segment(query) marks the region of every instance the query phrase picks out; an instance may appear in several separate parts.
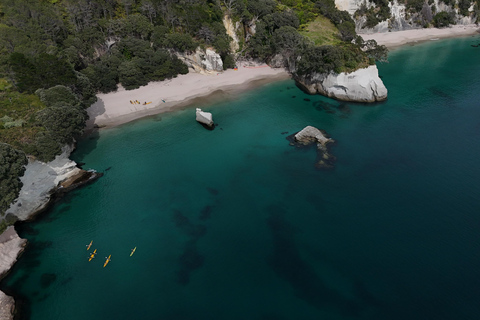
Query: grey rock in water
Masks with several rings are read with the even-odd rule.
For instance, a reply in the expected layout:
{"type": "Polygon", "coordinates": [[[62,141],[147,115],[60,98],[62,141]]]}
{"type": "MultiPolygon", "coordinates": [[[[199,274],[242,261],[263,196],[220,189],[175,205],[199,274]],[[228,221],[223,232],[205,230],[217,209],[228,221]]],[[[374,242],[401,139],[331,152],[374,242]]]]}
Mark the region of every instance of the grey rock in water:
{"type": "Polygon", "coordinates": [[[331,169],[334,167],[335,157],[329,153],[329,145],[335,142],[333,139],[329,138],[327,134],[323,131],[316,128],[312,126],[308,126],[304,128],[304,129],[297,133],[286,138],[291,141],[291,145],[298,147],[305,147],[316,143],[317,155],[317,159],[315,165],[316,168],[323,169],[331,169]]]}
{"type": "Polygon", "coordinates": [[[338,74],[334,73],[324,74],[315,73],[309,76],[295,77],[295,79],[301,88],[311,94],[318,93],[338,100],[360,102],[373,102],[386,100],[388,92],[383,82],[379,77],[377,67],[374,65],[363,69],[359,69],[351,73],[342,73],[338,74]]]}
{"type": "Polygon", "coordinates": [[[211,113],[202,111],[200,108],[196,108],[196,121],[200,123],[210,129],[212,129],[214,128],[214,124],[211,113]]]}

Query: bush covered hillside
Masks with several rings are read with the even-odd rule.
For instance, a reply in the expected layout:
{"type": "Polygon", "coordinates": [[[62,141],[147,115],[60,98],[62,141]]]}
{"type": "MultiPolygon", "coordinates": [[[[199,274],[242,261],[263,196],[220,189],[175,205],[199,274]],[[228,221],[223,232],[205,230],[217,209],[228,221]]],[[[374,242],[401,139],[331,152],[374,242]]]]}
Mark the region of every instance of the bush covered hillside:
{"type": "Polygon", "coordinates": [[[234,68],[236,59],[256,59],[287,68],[294,74],[306,75],[317,72],[349,71],[386,59],[387,49],[372,42],[364,43],[355,33],[355,24],[347,12],[337,10],[333,0],[312,1],[308,0],[0,0],[0,140],[2,147],[1,170],[4,174],[0,194],[2,201],[1,214],[19,190],[19,183],[14,176],[23,174],[18,165],[22,154],[31,155],[42,161],[50,161],[60,152],[63,145],[71,143],[82,133],[88,116],[86,110],[96,99],[96,93],[115,91],[121,83],[127,90],[187,73],[189,69],[177,56],[192,53],[198,49],[212,48],[221,56],[224,68],[234,68]],[[227,34],[225,23],[234,29],[233,37],[239,40],[232,47],[232,37],[227,34]]]}
{"type": "Polygon", "coordinates": [[[469,24],[478,23],[478,18],[480,14],[480,0],[399,0],[395,1],[389,0],[374,0],[367,2],[360,2],[359,8],[355,11],[354,16],[358,29],[367,29],[376,28],[380,32],[402,30],[406,28],[421,28],[434,27],[441,28],[456,24],[469,24]]]}

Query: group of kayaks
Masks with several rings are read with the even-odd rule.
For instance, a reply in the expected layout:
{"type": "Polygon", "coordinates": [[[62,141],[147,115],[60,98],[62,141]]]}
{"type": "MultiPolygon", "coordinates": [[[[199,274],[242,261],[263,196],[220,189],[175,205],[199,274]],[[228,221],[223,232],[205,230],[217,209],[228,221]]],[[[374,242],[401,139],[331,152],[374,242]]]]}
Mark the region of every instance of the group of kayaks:
{"type": "MultiPolygon", "coordinates": [[[[97,253],[97,249],[96,249],[91,253],[90,253],[88,262],[94,259],[97,253]]],[[[103,267],[106,267],[107,265],[111,260],[111,255],[107,256],[109,257],[105,257],[106,259],[105,263],[104,263],[103,267]]],[[[87,246],[86,244],[87,250],[87,251],[90,250],[91,247],[93,243],[93,239],[87,246]]],[[[135,253],[136,249],[136,247],[132,249],[130,255],[131,256],[135,253]]]]}

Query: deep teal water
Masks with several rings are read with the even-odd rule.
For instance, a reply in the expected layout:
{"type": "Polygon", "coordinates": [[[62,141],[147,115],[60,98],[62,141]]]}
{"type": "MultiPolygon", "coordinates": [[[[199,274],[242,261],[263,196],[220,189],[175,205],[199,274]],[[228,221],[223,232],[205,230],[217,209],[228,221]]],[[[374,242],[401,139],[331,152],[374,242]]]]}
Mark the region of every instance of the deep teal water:
{"type": "Polygon", "coordinates": [[[69,194],[37,221],[16,227],[31,244],[2,286],[22,299],[23,317],[34,320],[57,319],[265,319],[480,319],[480,297],[480,49],[470,46],[480,42],[479,36],[460,39],[444,40],[398,49],[390,54],[390,63],[379,65],[380,74],[389,90],[389,101],[371,105],[343,103],[317,96],[306,96],[289,81],[270,84],[226,102],[201,106],[212,113],[219,127],[209,132],[194,121],[194,106],[171,114],[160,115],[101,132],[80,142],[73,158],[106,174],[94,183],[69,194]],[[324,129],[337,141],[331,152],[338,158],[334,171],[319,171],[314,168],[315,151],[292,149],[285,137],[309,125],[324,129]],[[88,263],[85,245],[91,241],[100,254],[88,263]],[[104,257],[111,254],[113,260],[103,269],[104,257]],[[131,248],[137,247],[136,253],[129,258],[131,248]]]}

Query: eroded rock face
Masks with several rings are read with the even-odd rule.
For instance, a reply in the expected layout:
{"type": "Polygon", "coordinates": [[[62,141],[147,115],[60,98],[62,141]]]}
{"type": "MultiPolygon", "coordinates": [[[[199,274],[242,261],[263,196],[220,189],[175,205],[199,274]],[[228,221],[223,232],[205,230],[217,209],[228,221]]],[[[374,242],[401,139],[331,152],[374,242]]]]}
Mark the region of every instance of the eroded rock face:
{"type": "Polygon", "coordinates": [[[200,108],[196,108],[196,121],[200,123],[206,127],[207,128],[211,130],[214,128],[214,124],[211,113],[202,111],[200,108]]]}
{"type": "Polygon", "coordinates": [[[308,77],[294,77],[301,88],[311,94],[318,93],[338,100],[360,102],[373,102],[386,100],[388,91],[378,75],[378,70],[376,66],[370,66],[363,69],[359,69],[351,73],[343,73],[337,74],[333,73],[327,74],[314,74],[308,77]]]}
{"type": "Polygon", "coordinates": [[[181,54],[177,53],[177,55],[182,61],[186,63],[188,67],[193,69],[196,72],[206,74],[213,74],[223,71],[223,62],[219,54],[217,54],[214,50],[210,49],[203,50],[198,47],[194,54],[181,54]]]}
{"type": "MultiPolygon", "coordinates": [[[[17,260],[18,256],[22,253],[27,242],[27,240],[19,237],[13,226],[9,226],[0,236],[0,280],[6,274],[17,260]]],[[[15,304],[13,298],[0,291],[0,319],[5,320],[12,320],[14,311],[15,304]]]]}
{"type": "Polygon", "coordinates": [[[37,213],[43,210],[49,203],[53,194],[58,191],[67,191],[89,180],[94,179],[100,175],[93,171],[86,171],[78,168],[76,163],[68,158],[73,149],[71,146],[65,146],[63,150],[62,154],[57,156],[53,161],[46,163],[32,159],[30,159],[23,177],[20,178],[23,184],[19,196],[6,212],[7,215],[13,215],[19,220],[27,220],[37,213]]]}
{"type": "MultiPolygon", "coordinates": [[[[335,0],[335,4],[338,9],[348,11],[349,13],[355,21],[356,31],[359,33],[374,33],[381,32],[398,31],[423,28],[423,22],[424,18],[421,12],[406,12],[406,6],[397,0],[389,0],[388,5],[391,16],[388,20],[382,21],[372,28],[366,28],[366,16],[354,18],[354,14],[364,3],[367,8],[375,7],[375,3],[373,1],[365,0],[335,0]]],[[[434,0],[433,2],[429,2],[430,10],[437,13],[442,12],[454,12],[456,24],[463,25],[471,24],[475,23],[476,19],[475,15],[464,16],[459,13],[459,9],[447,4],[440,0],[434,0]]],[[[469,8],[469,12],[473,12],[473,7],[469,8]]]]}
{"type": "Polygon", "coordinates": [[[226,32],[232,39],[231,43],[230,44],[230,48],[232,52],[235,52],[239,50],[239,40],[237,34],[240,25],[238,21],[234,25],[229,15],[225,15],[223,19],[223,23],[226,30],[226,32]]]}
{"type": "Polygon", "coordinates": [[[304,129],[297,133],[288,137],[287,138],[292,146],[301,147],[308,147],[312,145],[316,144],[317,154],[317,159],[315,163],[315,167],[319,169],[331,169],[334,167],[335,157],[329,153],[329,146],[335,142],[334,140],[330,138],[326,132],[318,129],[312,126],[308,126],[304,128],[304,129]]]}
{"type": "Polygon", "coordinates": [[[14,318],[14,313],[15,303],[13,298],[0,291],[0,319],[5,320],[13,320],[14,318]]]}

